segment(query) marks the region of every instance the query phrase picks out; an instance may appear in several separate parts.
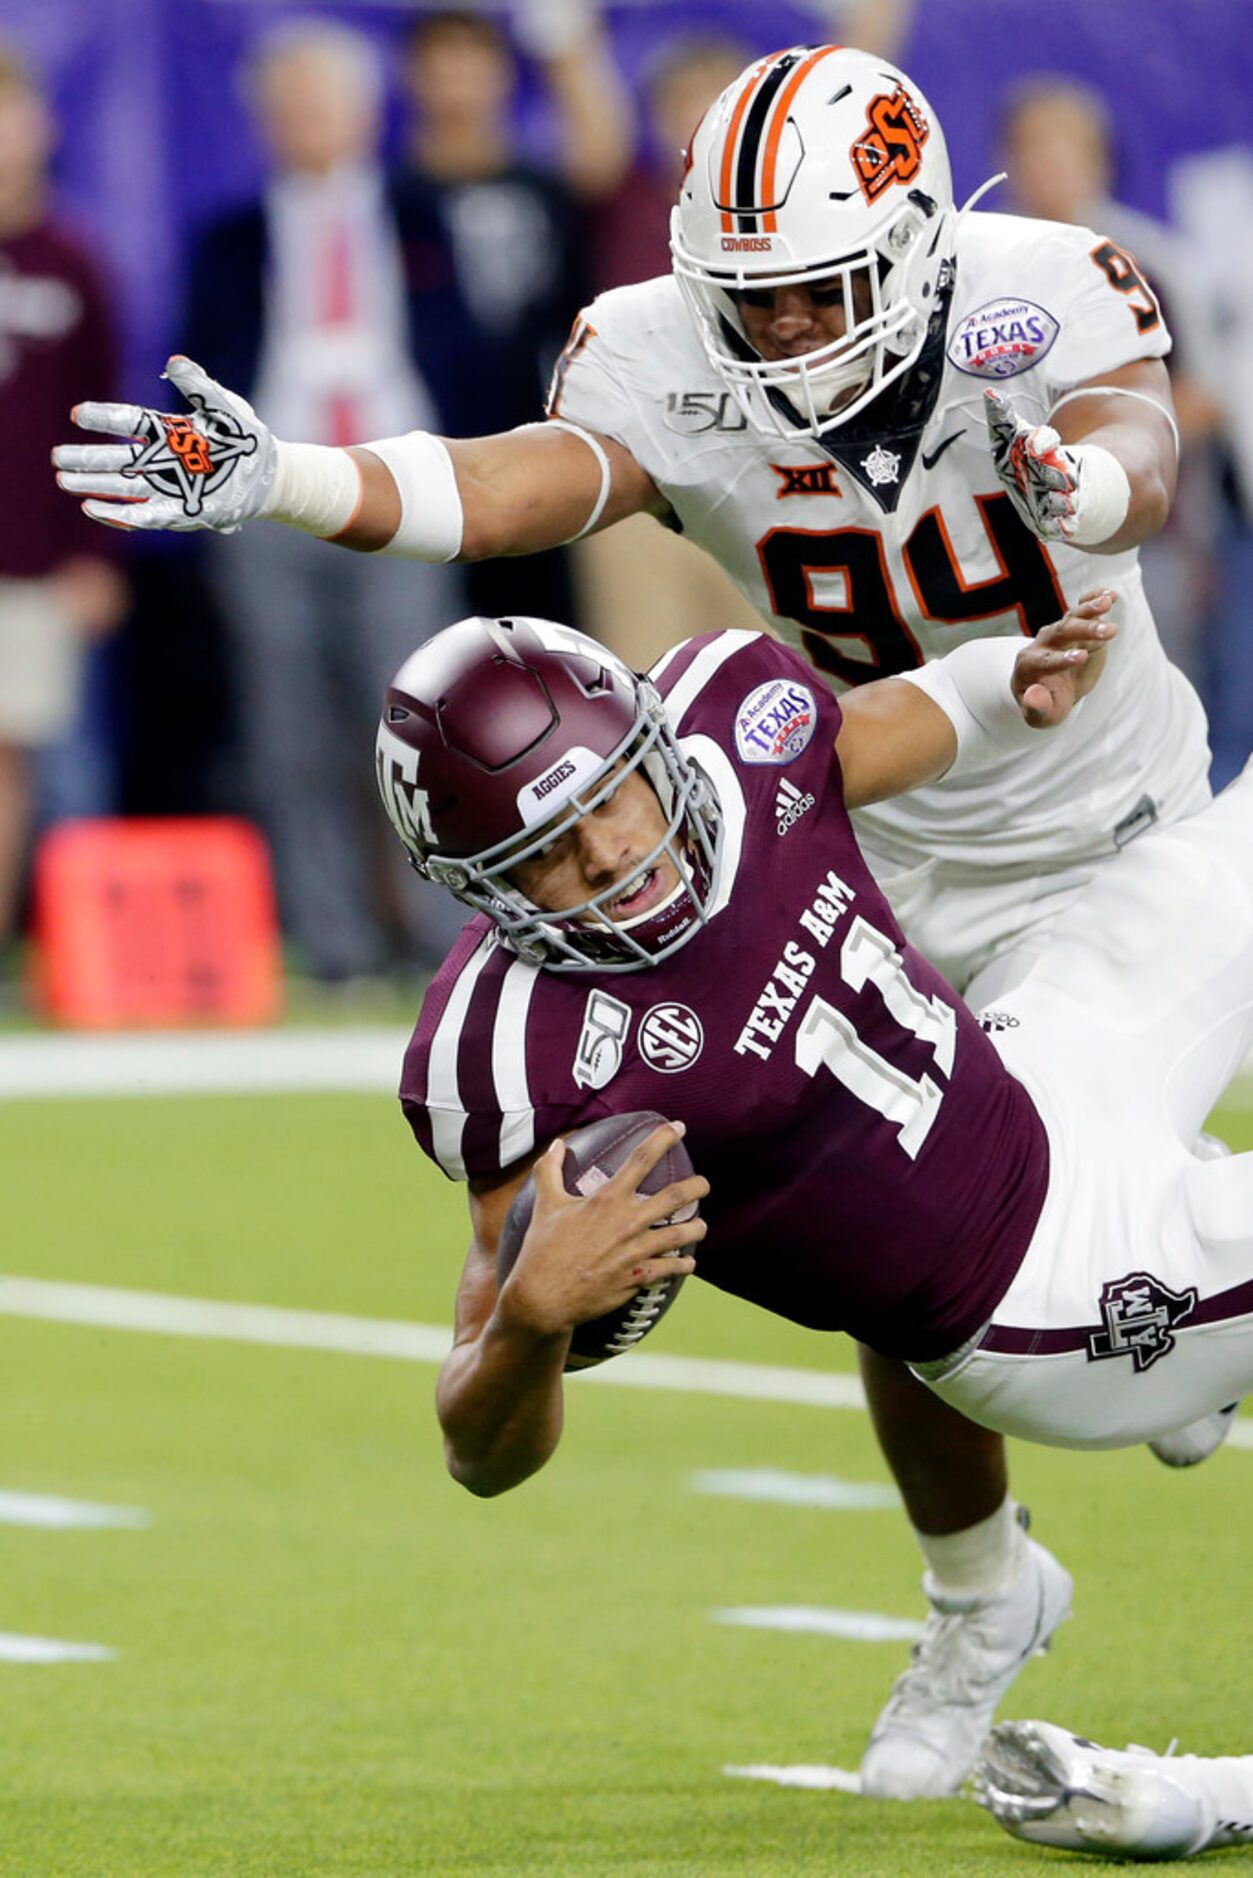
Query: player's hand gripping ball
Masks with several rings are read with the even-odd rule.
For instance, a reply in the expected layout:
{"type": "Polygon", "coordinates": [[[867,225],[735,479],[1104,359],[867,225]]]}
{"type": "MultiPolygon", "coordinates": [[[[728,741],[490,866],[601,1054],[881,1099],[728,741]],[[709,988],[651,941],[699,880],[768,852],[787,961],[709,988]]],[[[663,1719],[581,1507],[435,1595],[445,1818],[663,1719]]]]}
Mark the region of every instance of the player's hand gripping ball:
{"type": "MultiPolygon", "coordinates": [[[[657,1324],[671,1306],[685,1279],[681,1272],[641,1287],[624,1305],[575,1327],[564,1367],[566,1373],[588,1368],[634,1348],[657,1324]]],[[[658,1113],[643,1111],[604,1118],[566,1136],[562,1175],[569,1195],[587,1197],[614,1176],[635,1148],[668,1118],[658,1113]]],[[[531,1220],[535,1199],[534,1181],[529,1175],[514,1199],[501,1230],[497,1251],[497,1281],[502,1287],[516,1261],[531,1220]]],[[[693,1165],[682,1140],[676,1140],[647,1174],[636,1191],[651,1194],[694,1175],[693,1165]]],[[[694,1217],[699,1209],[694,1201],[673,1218],[680,1221],[694,1217]]]]}

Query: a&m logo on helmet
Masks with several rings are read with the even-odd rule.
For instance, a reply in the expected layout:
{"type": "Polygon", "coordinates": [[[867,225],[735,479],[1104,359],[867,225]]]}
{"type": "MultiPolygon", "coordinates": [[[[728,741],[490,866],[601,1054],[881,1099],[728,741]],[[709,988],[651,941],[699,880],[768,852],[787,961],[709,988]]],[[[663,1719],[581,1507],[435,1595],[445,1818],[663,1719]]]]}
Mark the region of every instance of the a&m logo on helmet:
{"type": "Polygon", "coordinates": [[[892,92],[878,93],[867,106],[867,127],[852,144],[849,152],[863,195],[868,203],[873,203],[889,185],[909,183],[920,169],[922,147],[929,137],[930,127],[926,117],[905,88],[898,84],[892,92]]]}

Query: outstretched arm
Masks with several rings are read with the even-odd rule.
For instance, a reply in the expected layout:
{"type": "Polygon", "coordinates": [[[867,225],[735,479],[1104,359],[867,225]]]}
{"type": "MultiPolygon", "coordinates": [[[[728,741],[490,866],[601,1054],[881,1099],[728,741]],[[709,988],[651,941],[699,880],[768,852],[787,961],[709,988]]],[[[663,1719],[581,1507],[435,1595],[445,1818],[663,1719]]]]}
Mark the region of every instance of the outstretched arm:
{"type": "Polygon", "coordinates": [[[836,741],[847,807],[856,808],[940,779],[959,763],[972,769],[1028,746],[1032,732],[1060,725],[1096,682],[1104,663],[1105,646],[1118,630],[1105,617],[1115,597],[1106,589],[1087,595],[1059,621],[1043,629],[1034,640],[991,639],[973,641],[911,675],[873,682],[848,693],[841,699],[842,721],[836,741]]]}
{"type": "Polygon", "coordinates": [[[567,1195],[562,1177],[563,1142],[555,1139],[531,1166],[537,1194],[532,1219],[517,1260],[503,1287],[496,1286],[496,1251],[507,1211],[528,1170],[470,1196],[474,1238],[458,1292],[455,1343],[440,1373],[437,1400],[449,1472],[471,1491],[486,1498],[510,1489],[539,1469],[555,1450],[562,1431],[562,1370],[574,1327],[623,1305],[642,1285],[695,1268],[688,1251],[705,1233],[700,1218],[663,1224],[709,1192],[707,1181],[697,1175],[647,1196],[636,1192],[642,1180],[677,1138],[673,1123],[654,1129],[603,1187],[586,1199],[567,1195]]]}
{"type": "Polygon", "coordinates": [[[128,441],[57,446],[52,455],[61,487],[80,497],[90,518],[116,527],[230,532],[255,519],[277,520],[350,548],[441,562],[528,553],[562,544],[638,511],[665,508],[653,482],[622,445],[560,421],[530,425],[492,437],[448,441],[420,431],[347,449],[278,441],[245,400],[218,384],[190,359],[174,357],[165,373],[191,408],[178,414],[125,404],[87,403],[74,407],[73,419],[82,429],[115,433],[128,441]]]}

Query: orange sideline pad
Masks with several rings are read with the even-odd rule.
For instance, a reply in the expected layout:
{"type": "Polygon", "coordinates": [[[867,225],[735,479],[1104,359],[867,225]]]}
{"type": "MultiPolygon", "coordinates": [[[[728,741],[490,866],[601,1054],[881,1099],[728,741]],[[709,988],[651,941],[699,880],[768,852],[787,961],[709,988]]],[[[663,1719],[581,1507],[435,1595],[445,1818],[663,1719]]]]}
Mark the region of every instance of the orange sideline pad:
{"type": "Polygon", "coordinates": [[[251,824],[230,817],[169,819],[102,819],[63,823],[44,836],[35,858],[32,990],[37,1009],[60,1024],[84,1028],[147,1026],[264,1025],[279,1015],[282,991],[280,947],[269,853],[263,838],[251,824]]]}

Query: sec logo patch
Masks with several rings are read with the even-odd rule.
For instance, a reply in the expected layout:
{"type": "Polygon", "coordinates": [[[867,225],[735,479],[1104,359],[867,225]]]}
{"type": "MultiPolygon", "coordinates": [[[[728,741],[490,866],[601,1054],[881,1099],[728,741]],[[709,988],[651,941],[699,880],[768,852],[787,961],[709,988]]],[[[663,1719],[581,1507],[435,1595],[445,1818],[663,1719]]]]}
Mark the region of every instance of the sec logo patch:
{"type": "Polygon", "coordinates": [[[1050,349],[1059,332],[1059,322],[1045,310],[1027,301],[1003,300],[984,305],[965,317],[956,327],[948,347],[948,357],[959,371],[992,380],[1016,375],[1035,366],[1050,349]]]}
{"type": "Polygon", "coordinates": [[[641,1020],[636,1042],[642,1056],[650,1066],[664,1073],[675,1073],[691,1066],[699,1057],[703,1048],[703,1028],[695,1012],[683,1003],[663,1002],[651,1007],[641,1020]]]}
{"type": "Polygon", "coordinates": [[[755,764],[787,764],[803,753],[813,737],[817,714],[814,694],[799,681],[779,679],[758,686],[744,698],[735,715],[735,747],[742,761],[755,764]]]}

